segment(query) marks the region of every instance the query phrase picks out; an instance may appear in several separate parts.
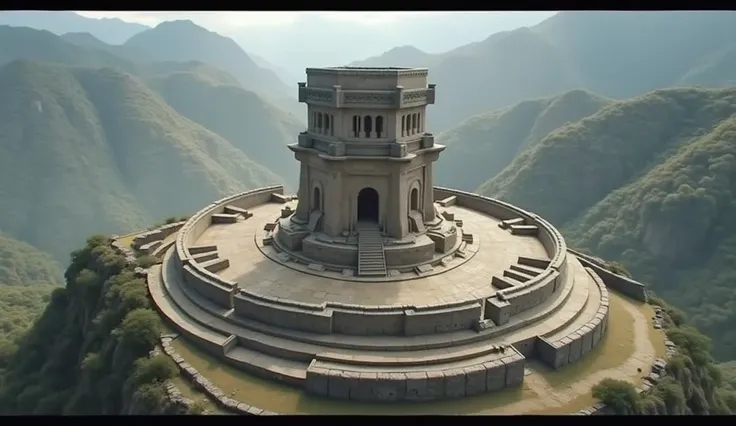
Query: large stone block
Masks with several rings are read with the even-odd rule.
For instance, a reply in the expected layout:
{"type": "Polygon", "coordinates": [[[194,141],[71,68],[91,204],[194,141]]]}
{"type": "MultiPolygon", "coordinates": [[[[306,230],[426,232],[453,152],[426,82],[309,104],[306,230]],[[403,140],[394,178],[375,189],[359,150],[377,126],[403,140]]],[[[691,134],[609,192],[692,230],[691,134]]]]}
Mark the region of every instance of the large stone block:
{"type": "Polygon", "coordinates": [[[469,367],[463,369],[466,379],[466,384],[465,395],[468,396],[484,393],[486,390],[486,369],[481,365],[477,365],[469,367]]]}
{"type": "Polygon", "coordinates": [[[329,371],[325,369],[313,367],[308,369],[306,373],[306,382],[305,384],[307,392],[318,395],[324,396],[329,395],[329,371]]]}
{"type": "Polygon", "coordinates": [[[581,357],[582,353],[582,336],[577,331],[570,335],[571,342],[569,346],[570,348],[568,360],[569,363],[573,363],[577,361],[581,357]]]}
{"type": "Polygon", "coordinates": [[[378,380],[377,373],[361,372],[359,375],[359,381],[352,386],[350,390],[350,400],[360,400],[367,401],[374,400],[374,390],[378,384],[378,380]]]}
{"type": "Polygon", "coordinates": [[[582,339],[582,356],[590,352],[593,346],[592,344],[593,336],[593,329],[588,325],[582,327],[583,338],[582,339]]]}
{"type": "Polygon", "coordinates": [[[374,391],[375,398],[379,401],[395,401],[403,399],[405,391],[406,375],[399,373],[377,373],[377,382],[374,391]]]}
{"type": "Polygon", "coordinates": [[[562,339],[562,340],[555,342],[554,346],[556,347],[557,351],[555,356],[554,367],[556,369],[561,368],[569,363],[569,355],[571,339],[567,338],[562,339]]]}
{"type": "Polygon", "coordinates": [[[352,378],[349,373],[338,370],[330,370],[329,375],[329,396],[333,398],[342,399],[350,399],[350,389],[352,378]]]}
{"type": "Polygon", "coordinates": [[[418,401],[427,399],[428,395],[428,381],[426,372],[410,372],[406,374],[406,399],[409,400],[418,401]]]}
{"type": "Polygon", "coordinates": [[[427,371],[427,399],[439,399],[445,396],[445,374],[441,371],[433,371],[429,370],[431,371],[427,371]]]}
{"type": "Polygon", "coordinates": [[[465,372],[461,369],[444,370],[445,378],[445,396],[449,398],[457,398],[465,396],[466,382],[465,372]]]}
{"type": "Polygon", "coordinates": [[[519,386],[523,383],[525,363],[525,358],[519,354],[515,354],[511,356],[502,360],[506,365],[506,386],[509,387],[519,386]]]}
{"type": "Polygon", "coordinates": [[[593,325],[592,340],[592,346],[595,347],[601,339],[602,336],[601,331],[601,320],[596,318],[595,317],[591,323],[592,327],[593,325]]]}
{"type": "Polygon", "coordinates": [[[502,361],[498,360],[482,364],[486,369],[486,389],[488,392],[501,390],[506,387],[506,365],[502,361]]]}

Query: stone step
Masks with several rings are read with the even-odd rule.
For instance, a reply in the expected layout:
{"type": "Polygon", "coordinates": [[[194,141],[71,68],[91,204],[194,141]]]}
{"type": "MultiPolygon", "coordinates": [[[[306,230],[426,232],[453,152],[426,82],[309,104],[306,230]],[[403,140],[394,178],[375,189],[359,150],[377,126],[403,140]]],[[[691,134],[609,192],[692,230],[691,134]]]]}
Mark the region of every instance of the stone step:
{"type": "Polygon", "coordinates": [[[515,225],[523,225],[526,219],[522,218],[512,218],[514,219],[509,219],[501,221],[498,225],[500,228],[504,229],[508,229],[510,226],[515,225]]]}
{"type": "Polygon", "coordinates": [[[200,266],[204,268],[210,272],[215,273],[219,272],[229,267],[229,260],[226,258],[218,258],[210,260],[200,263],[200,266]]]}
{"type": "Polygon", "coordinates": [[[237,346],[226,353],[225,357],[232,362],[239,365],[242,369],[256,375],[268,378],[276,378],[287,383],[302,385],[306,378],[306,371],[309,364],[305,362],[294,361],[272,356],[259,352],[254,351],[240,346],[237,346]]]}
{"type": "Polygon", "coordinates": [[[544,270],[544,268],[538,268],[530,266],[514,264],[510,266],[510,269],[532,276],[537,276],[541,274],[544,270]]]}
{"type": "Polygon", "coordinates": [[[516,262],[521,265],[534,267],[535,268],[546,269],[550,264],[550,260],[548,259],[533,258],[529,257],[519,256],[516,262]]]}
{"type": "Polygon", "coordinates": [[[193,260],[198,263],[202,263],[219,258],[219,254],[216,250],[212,252],[206,252],[195,255],[192,256],[192,260],[193,260]]]}
{"type": "Polygon", "coordinates": [[[242,215],[241,216],[246,219],[249,218],[253,216],[253,213],[245,209],[238,207],[230,205],[228,205],[224,207],[224,211],[225,213],[242,215]]]}
{"type": "Polygon", "coordinates": [[[521,282],[526,282],[535,277],[518,271],[508,269],[503,272],[504,277],[508,277],[514,279],[521,282]]]}
{"type": "Polygon", "coordinates": [[[494,287],[501,290],[508,288],[514,287],[514,286],[522,284],[522,283],[518,281],[508,277],[503,277],[493,276],[491,284],[494,287]]]}
{"type": "Polygon", "coordinates": [[[236,223],[241,216],[238,214],[220,213],[212,214],[211,221],[212,224],[229,224],[236,223]]]}
{"type": "Polygon", "coordinates": [[[188,247],[188,250],[191,255],[193,255],[208,252],[217,251],[217,246],[215,245],[194,245],[196,246],[192,246],[188,247]]]}
{"type": "Polygon", "coordinates": [[[536,236],[538,233],[538,227],[535,225],[511,225],[510,228],[512,235],[521,235],[536,236]]]}

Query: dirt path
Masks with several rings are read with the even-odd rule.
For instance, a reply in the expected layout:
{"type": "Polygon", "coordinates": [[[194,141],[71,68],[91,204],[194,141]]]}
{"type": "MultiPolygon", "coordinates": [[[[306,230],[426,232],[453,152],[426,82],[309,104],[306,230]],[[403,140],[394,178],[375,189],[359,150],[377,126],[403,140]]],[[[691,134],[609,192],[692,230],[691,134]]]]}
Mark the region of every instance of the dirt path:
{"type": "MultiPolygon", "coordinates": [[[[648,371],[649,366],[653,363],[656,356],[655,348],[649,338],[649,321],[643,312],[635,306],[628,302],[622,301],[624,309],[630,314],[634,321],[634,352],[624,363],[614,368],[596,371],[579,380],[564,386],[555,388],[538,372],[533,370],[524,378],[524,387],[537,396],[528,398],[500,407],[479,412],[479,414],[505,414],[534,413],[562,407],[569,404],[573,405],[576,399],[589,396],[593,386],[605,378],[610,377],[628,381],[634,384],[638,384],[639,378],[645,373],[639,373],[636,369],[641,368],[643,372],[648,371]]],[[[585,407],[571,407],[572,412],[585,407]]]]}

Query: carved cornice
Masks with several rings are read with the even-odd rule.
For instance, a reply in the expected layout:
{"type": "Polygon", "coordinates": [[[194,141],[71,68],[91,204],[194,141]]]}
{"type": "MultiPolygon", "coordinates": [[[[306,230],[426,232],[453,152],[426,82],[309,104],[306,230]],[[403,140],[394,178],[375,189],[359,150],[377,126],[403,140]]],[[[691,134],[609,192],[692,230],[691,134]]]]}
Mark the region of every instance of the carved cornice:
{"type": "Polygon", "coordinates": [[[427,97],[427,89],[418,89],[416,90],[404,91],[402,101],[404,103],[409,103],[422,102],[426,101],[427,97]]]}
{"type": "Polygon", "coordinates": [[[364,104],[394,105],[395,100],[394,93],[358,92],[344,92],[343,97],[343,103],[347,105],[364,104]]]}
{"type": "Polygon", "coordinates": [[[321,89],[313,88],[307,88],[306,99],[307,101],[324,102],[333,102],[333,91],[321,89]]]}

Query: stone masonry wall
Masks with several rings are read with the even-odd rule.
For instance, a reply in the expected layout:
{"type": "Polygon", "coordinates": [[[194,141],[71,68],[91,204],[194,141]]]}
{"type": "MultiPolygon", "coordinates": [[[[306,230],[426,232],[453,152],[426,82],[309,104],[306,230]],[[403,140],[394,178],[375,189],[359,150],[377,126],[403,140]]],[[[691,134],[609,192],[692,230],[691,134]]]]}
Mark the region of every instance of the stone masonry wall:
{"type": "Polygon", "coordinates": [[[583,265],[592,269],[602,278],[605,284],[609,287],[635,299],[644,302],[648,302],[648,296],[645,285],[621,275],[616,274],[608,270],[598,259],[568,248],[568,251],[577,256],[580,261],[583,265]]]}

